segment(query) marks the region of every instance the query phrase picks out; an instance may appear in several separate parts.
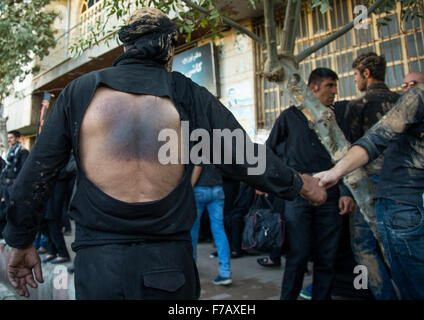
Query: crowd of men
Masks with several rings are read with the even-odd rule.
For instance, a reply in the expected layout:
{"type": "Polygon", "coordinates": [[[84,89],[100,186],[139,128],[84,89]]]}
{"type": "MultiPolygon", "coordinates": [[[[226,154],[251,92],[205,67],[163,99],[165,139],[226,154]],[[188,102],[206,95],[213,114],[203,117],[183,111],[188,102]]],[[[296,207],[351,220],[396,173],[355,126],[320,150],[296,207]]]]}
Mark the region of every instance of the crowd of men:
{"type": "MultiPolygon", "coordinates": [[[[12,249],[8,266],[8,277],[18,294],[29,297],[27,285],[35,288],[43,279],[39,255],[32,244],[43,216],[43,209],[52,194],[61,170],[67,165],[71,151],[75,155],[77,186],[69,212],[76,224],[75,241],[71,248],[76,251],[75,284],[77,299],[197,299],[200,295],[200,285],[195,261],[199,224],[203,210],[207,208],[217,249],[219,273],[213,282],[218,285],[232,284],[230,267],[231,249],[223,227],[224,193],[221,176],[244,182],[261,193],[271,194],[284,202],[284,217],[289,245],[280,299],[298,299],[308,259],[314,261],[312,299],[330,299],[343,222],[342,215],[350,214],[352,249],[358,263],[368,267],[369,285],[375,299],[424,299],[423,203],[424,179],[423,169],[424,91],[422,75],[414,73],[406,76],[403,88],[409,91],[401,98],[384,84],[386,65],[384,57],[371,52],[360,54],[352,65],[358,90],[364,93],[357,100],[335,103],[338,75],[328,68],[316,68],[309,77],[308,86],[319,101],[336,114],[337,123],[354,146],[334,168],[331,158],[301,111],[293,106],[284,110],[276,121],[266,144],[266,169],[262,175],[248,175],[250,164],[221,161],[213,166],[200,166],[177,164],[162,165],[158,161],[158,132],[165,127],[179,131],[181,119],[189,121],[191,130],[198,129],[242,129],[232,114],[210,93],[179,73],[170,71],[178,32],[167,16],[157,9],[143,8],[134,12],[118,33],[126,51],[110,67],[90,73],[73,81],[60,94],[37,142],[15,182],[3,236],[12,249]],[[339,179],[355,168],[363,165],[376,185],[376,214],[387,261],[383,258],[377,242],[348,189],[339,179]]],[[[265,266],[279,264],[273,256],[259,261],[265,266]]],[[[232,141],[233,160],[239,150],[232,141]]]]}

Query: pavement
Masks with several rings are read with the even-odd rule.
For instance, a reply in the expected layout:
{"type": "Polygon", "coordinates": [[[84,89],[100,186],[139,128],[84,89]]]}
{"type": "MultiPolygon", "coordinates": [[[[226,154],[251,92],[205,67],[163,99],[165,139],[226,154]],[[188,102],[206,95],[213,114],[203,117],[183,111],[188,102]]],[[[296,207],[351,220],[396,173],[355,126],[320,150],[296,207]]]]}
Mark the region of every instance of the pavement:
{"type": "MultiPolygon", "coordinates": [[[[231,260],[232,284],[227,286],[217,285],[213,284],[213,280],[218,274],[218,259],[210,254],[216,250],[211,242],[202,242],[198,244],[197,252],[198,257],[197,263],[201,286],[201,300],[278,300],[280,295],[281,283],[284,271],[285,260],[282,256],[282,267],[265,268],[259,265],[256,260],[260,257],[266,256],[266,254],[259,256],[245,256],[231,260]]],[[[75,293],[72,273],[67,273],[65,269],[73,264],[67,263],[59,265],[54,265],[50,263],[43,263],[42,266],[45,283],[40,285],[38,289],[30,289],[31,300],[70,300],[75,299],[75,293]]],[[[0,251],[0,300],[9,300],[26,299],[16,295],[10,285],[5,280],[5,269],[7,258],[7,248],[0,244],[2,247],[0,251]]],[[[75,254],[70,248],[74,238],[73,233],[64,237],[73,261],[75,254]]],[[[312,282],[312,274],[305,274],[304,285],[305,286],[312,282]]]]}

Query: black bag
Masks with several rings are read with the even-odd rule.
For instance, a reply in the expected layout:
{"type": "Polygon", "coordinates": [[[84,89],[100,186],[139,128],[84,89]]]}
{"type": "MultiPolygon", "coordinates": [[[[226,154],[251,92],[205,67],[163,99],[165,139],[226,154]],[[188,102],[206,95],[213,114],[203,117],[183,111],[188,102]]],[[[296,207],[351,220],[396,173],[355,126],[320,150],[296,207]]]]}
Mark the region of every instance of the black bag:
{"type": "Polygon", "coordinates": [[[245,218],[245,224],[242,237],[242,249],[247,251],[254,249],[261,252],[269,253],[276,248],[282,248],[285,236],[285,225],[280,213],[274,211],[270,202],[265,196],[257,196],[251,208],[245,218]]]}

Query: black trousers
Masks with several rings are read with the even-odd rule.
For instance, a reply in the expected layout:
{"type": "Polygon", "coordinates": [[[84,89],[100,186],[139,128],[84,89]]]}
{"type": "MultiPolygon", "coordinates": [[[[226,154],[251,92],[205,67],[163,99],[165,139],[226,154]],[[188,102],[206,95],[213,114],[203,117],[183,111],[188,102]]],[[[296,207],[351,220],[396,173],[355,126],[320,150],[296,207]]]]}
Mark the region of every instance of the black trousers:
{"type": "Polygon", "coordinates": [[[311,206],[303,197],[298,196],[294,201],[286,201],[285,215],[286,227],[286,233],[289,243],[289,249],[286,256],[286,263],[281,292],[281,299],[286,300],[296,300],[302,287],[304,275],[307,267],[307,263],[312,253],[312,259],[314,264],[313,273],[313,286],[312,299],[331,299],[331,287],[334,279],[335,273],[334,269],[340,237],[342,225],[342,217],[339,213],[338,204],[338,198],[331,198],[324,204],[318,207],[311,206]]]}
{"type": "Polygon", "coordinates": [[[69,253],[67,249],[64,237],[62,231],[62,219],[63,207],[65,202],[67,189],[67,181],[63,180],[57,181],[52,195],[49,199],[46,206],[46,214],[45,218],[47,221],[47,235],[50,240],[47,250],[49,254],[55,255],[58,254],[62,257],[69,257],[69,253]]]}
{"type": "Polygon", "coordinates": [[[85,247],[77,251],[75,261],[75,287],[77,300],[89,300],[93,299],[110,300],[163,300],[198,299],[200,295],[200,285],[198,273],[193,257],[191,241],[179,241],[167,242],[163,241],[146,243],[142,242],[130,244],[113,244],[85,247]]]}

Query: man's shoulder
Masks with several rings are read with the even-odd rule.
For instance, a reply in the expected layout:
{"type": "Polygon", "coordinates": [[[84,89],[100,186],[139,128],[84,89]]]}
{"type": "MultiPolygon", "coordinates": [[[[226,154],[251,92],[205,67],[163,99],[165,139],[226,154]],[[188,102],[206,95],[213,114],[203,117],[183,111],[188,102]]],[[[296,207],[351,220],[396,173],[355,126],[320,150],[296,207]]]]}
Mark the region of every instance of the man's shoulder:
{"type": "Polygon", "coordinates": [[[395,92],[390,90],[385,84],[379,84],[381,85],[371,87],[370,89],[365,92],[364,98],[369,102],[395,102],[400,96],[399,94],[395,92]]]}
{"type": "Polygon", "coordinates": [[[29,150],[27,150],[27,149],[22,147],[19,152],[21,155],[29,154],[29,150]]]}

